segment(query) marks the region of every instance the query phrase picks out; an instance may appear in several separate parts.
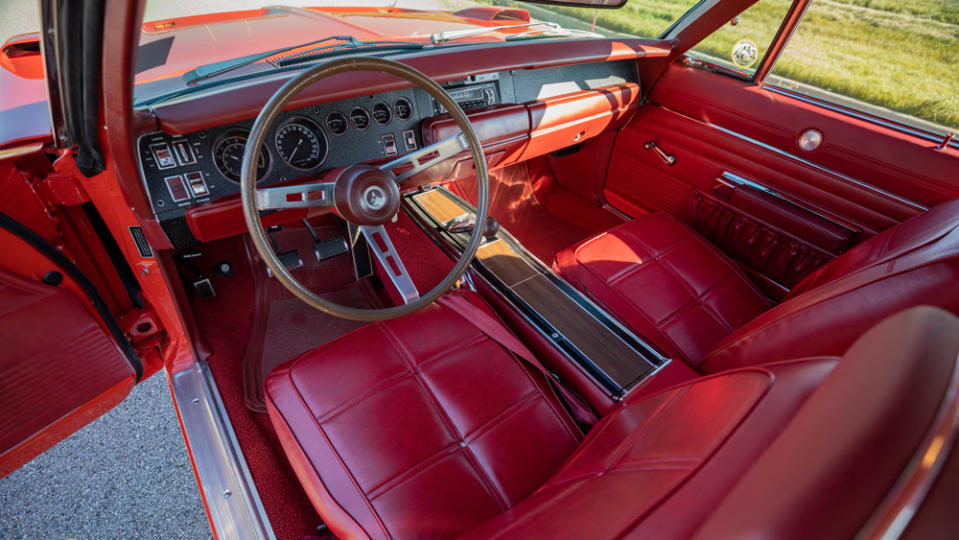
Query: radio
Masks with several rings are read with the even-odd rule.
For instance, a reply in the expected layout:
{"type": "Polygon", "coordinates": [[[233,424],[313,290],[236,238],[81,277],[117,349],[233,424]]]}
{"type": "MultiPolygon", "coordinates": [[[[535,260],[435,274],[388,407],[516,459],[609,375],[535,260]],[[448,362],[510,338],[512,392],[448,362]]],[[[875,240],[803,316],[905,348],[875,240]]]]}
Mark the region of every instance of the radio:
{"type": "MultiPolygon", "coordinates": [[[[497,89],[495,81],[467,86],[448,88],[445,89],[461,108],[467,109],[492,105],[497,103],[497,89]]],[[[448,112],[443,106],[434,100],[434,109],[437,114],[448,112]]]]}

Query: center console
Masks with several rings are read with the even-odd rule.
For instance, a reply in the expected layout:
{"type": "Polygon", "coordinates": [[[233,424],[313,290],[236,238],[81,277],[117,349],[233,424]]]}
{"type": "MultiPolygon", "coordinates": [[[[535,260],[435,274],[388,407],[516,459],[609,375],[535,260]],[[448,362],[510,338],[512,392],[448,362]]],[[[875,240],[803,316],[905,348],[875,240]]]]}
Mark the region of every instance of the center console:
{"type": "MultiPolygon", "coordinates": [[[[486,238],[477,253],[472,267],[553,345],[593,378],[614,398],[618,398],[666,365],[670,361],[617,321],[529,253],[507,231],[499,230],[494,236],[486,238]]],[[[442,187],[424,189],[405,196],[404,208],[434,240],[452,256],[458,257],[469,240],[470,232],[464,225],[475,217],[475,208],[442,187]]]]}

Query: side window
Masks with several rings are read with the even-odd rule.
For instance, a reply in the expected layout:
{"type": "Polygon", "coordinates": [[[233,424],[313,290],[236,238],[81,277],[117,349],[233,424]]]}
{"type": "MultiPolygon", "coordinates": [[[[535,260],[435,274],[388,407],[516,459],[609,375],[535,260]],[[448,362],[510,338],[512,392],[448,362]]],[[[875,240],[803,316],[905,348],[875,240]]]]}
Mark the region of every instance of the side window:
{"type": "Polygon", "coordinates": [[[889,0],[814,0],[766,81],[771,84],[846,107],[938,134],[957,131],[959,124],[959,2],[932,0],[901,2],[889,0]]]}
{"type": "Polygon", "coordinates": [[[793,1],[789,0],[761,0],[696,45],[689,53],[690,56],[708,63],[720,66],[749,77],[753,75],[766,53],[777,33],[793,1]]]}

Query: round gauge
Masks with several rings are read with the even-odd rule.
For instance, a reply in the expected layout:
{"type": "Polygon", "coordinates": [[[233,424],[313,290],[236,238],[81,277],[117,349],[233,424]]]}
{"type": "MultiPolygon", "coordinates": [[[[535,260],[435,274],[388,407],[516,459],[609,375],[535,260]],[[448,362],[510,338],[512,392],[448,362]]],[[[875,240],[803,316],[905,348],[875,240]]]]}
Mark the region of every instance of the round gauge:
{"type": "Polygon", "coordinates": [[[343,114],[337,111],[333,111],[326,118],[326,127],[335,135],[342,135],[348,130],[348,120],[343,114]]]}
{"type": "Polygon", "coordinates": [[[280,157],[293,168],[305,170],[316,168],[325,160],[328,148],[326,138],[321,129],[312,121],[306,118],[298,117],[287,122],[277,129],[275,139],[275,148],[280,157]]]}
{"type": "MultiPolygon", "coordinates": [[[[224,176],[233,181],[239,183],[243,157],[248,136],[248,132],[244,130],[234,130],[226,133],[214,145],[213,154],[215,165],[224,176]]],[[[270,155],[265,143],[261,149],[257,166],[256,176],[257,182],[261,181],[266,175],[270,167],[270,155]]]]}
{"type": "Polygon", "coordinates": [[[379,125],[385,125],[390,122],[392,115],[389,106],[384,103],[376,103],[372,108],[372,117],[379,125]]]}
{"type": "Polygon", "coordinates": [[[408,120],[412,115],[412,105],[408,100],[404,98],[400,98],[394,103],[393,107],[393,111],[395,115],[399,118],[403,120],[408,120]]]}
{"type": "Polygon", "coordinates": [[[368,112],[362,107],[354,107],[350,113],[350,121],[355,128],[359,130],[364,130],[370,125],[370,117],[368,112]]]}

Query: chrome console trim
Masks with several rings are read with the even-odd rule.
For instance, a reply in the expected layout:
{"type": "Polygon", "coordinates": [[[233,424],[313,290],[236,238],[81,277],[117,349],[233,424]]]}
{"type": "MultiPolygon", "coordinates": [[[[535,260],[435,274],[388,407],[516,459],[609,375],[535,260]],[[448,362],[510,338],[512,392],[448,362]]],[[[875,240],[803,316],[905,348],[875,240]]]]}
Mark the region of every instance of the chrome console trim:
{"type": "Polygon", "coordinates": [[[170,382],[174,403],[178,411],[192,457],[196,474],[216,538],[223,540],[275,540],[274,532],[264,509],[209,368],[205,362],[196,362],[191,367],[171,375],[170,382]]]}
{"type": "MultiPolygon", "coordinates": [[[[517,239],[501,228],[496,238],[504,241],[528,263],[548,279],[588,314],[633,350],[651,366],[652,370],[628,385],[621,386],[615,382],[597,365],[573,343],[559,332],[546,320],[536,316],[535,311],[506,287],[497,285],[498,279],[478,261],[474,260],[470,271],[478,278],[485,280],[495,292],[545,339],[585,371],[616,400],[620,399],[632,389],[656,374],[671,362],[671,358],[662,355],[646,342],[570,284],[534,255],[528,252],[517,239]]],[[[445,252],[455,259],[460,253],[450,253],[450,247],[457,249],[462,248],[446,230],[445,224],[437,222],[413,200],[414,196],[428,189],[435,189],[441,191],[463,209],[465,215],[475,211],[469,204],[442,186],[418,190],[404,196],[404,209],[434,242],[445,252]],[[425,218],[418,213],[428,216],[432,223],[421,223],[425,218]]]]}

